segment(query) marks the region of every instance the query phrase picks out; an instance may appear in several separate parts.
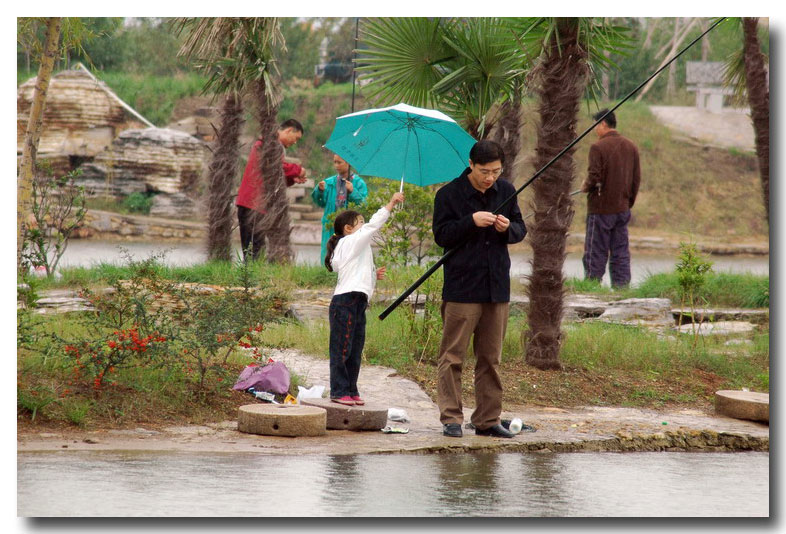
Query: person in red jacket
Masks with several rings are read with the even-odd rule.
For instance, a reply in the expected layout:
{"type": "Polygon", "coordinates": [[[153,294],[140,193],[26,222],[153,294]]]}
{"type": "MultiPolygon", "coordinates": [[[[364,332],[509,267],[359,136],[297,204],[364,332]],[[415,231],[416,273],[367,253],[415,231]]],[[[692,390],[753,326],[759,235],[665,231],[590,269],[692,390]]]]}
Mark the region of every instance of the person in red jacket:
{"type": "MultiPolygon", "coordinates": [[[[262,145],[262,139],[257,139],[252,147],[239,189],[236,202],[241,241],[244,259],[250,246],[253,259],[257,259],[264,246],[264,234],[254,231],[255,224],[260,220],[260,215],[265,215],[264,198],[264,185],[260,171],[259,156],[262,145]]],[[[302,136],[304,131],[301,123],[294,119],[288,119],[279,125],[278,136],[279,142],[286,148],[293,146],[302,136]]],[[[305,170],[299,165],[294,163],[282,162],[287,187],[306,181],[305,170]]]]}

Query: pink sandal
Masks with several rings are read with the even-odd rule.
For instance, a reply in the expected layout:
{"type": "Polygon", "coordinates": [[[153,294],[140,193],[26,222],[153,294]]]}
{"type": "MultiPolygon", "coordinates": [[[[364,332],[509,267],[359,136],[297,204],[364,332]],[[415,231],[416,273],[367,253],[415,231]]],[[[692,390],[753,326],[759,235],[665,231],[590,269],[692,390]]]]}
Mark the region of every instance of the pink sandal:
{"type": "Polygon", "coordinates": [[[342,396],[344,397],[336,398],[331,398],[331,401],[334,402],[345,405],[352,406],[356,404],[356,402],[352,397],[348,396],[342,396]]]}

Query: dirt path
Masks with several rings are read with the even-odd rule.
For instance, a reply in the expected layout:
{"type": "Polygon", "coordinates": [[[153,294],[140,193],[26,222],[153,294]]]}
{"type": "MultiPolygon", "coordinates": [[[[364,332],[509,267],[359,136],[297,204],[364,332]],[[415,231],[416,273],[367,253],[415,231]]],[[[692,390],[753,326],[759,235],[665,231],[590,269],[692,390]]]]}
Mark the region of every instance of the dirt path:
{"type": "MultiPolygon", "coordinates": [[[[386,409],[392,407],[404,409],[412,420],[408,423],[388,423],[409,428],[409,434],[385,434],[381,432],[328,431],[327,436],[306,438],[285,438],[245,434],[236,431],[236,421],[226,421],[206,426],[169,427],[159,431],[144,429],[34,433],[18,435],[18,452],[77,450],[131,450],[209,452],[249,452],[269,454],[348,454],[394,452],[423,453],[492,450],[552,452],[598,450],[625,451],[664,450],[769,450],[769,427],[763,424],[716,416],[696,410],[658,411],[616,407],[594,407],[563,409],[553,407],[505,406],[504,418],[517,416],[538,430],[532,433],[523,433],[510,440],[476,436],[468,429],[462,439],[442,437],[437,407],[417,384],[400,376],[391,368],[368,365],[361,369],[359,387],[369,406],[386,409]]],[[[328,384],[328,361],[292,350],[283,350],[271,355],[312,384],[328,384]]],[[[465,409],[465,420],[469,421],[471,406],[465,409]]]]}
{"type": "Polygon", "coordinates": [[[725,108],[721,113],[715,113],[692,106],[649,106],[651,110],[658,120],[679,135],[685,136],[704,145],[725,148],[732,147],[751,152],[755,150],[753,129],[748,109],[725,108]]]}

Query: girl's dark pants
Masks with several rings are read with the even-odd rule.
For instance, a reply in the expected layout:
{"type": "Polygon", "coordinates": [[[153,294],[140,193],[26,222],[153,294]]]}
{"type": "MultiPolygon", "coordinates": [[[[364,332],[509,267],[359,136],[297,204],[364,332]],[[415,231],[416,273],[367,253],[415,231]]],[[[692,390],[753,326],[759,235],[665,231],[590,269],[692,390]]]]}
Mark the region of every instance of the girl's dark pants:
{"type": "Polygon", "coordinates": [[[360,369],[362,352],[364,345],[366,320],[365,313],[368,301],[366,294],[361,292],[350,292],[333,296],[329,309],[330,340],[329,344],[330,364],[330,398],[339,398],[345,396],[359,396],[357,381],[360,369]]]}

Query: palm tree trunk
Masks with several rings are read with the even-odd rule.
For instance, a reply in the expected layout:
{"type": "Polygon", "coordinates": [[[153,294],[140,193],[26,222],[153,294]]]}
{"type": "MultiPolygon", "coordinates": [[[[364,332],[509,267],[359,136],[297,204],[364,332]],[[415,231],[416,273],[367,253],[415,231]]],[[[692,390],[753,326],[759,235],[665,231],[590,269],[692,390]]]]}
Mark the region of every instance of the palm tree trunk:
{"type": "Polygon", "coordinates": [[[755,146],[758,159],[764,204],[769,226],[769,92],[764,57],[761,51],[757,33],[758,23],[758,18],[743,18],[745,79],[748,98],[755,135],[755,146]]]}
{"type": "Polygon", "coordinates": [[[216,147],[209,167],[208,230],[208,260],[231,261],[231,240],[234,216],[233,200],[236,190],[237,165],[239,152],[239,139],[242,123],[242,102],[238,95],[226,95],[221,112],[221,122],[217,135],[216,147]]]}
{"type": "MultiPolygon", "coordinates": [[[[561,369],[559,355],[563,334],[560,329],[563,310],[564,282],[563,270],[567,235],[574,213],[570,190],[575,171],[572,149],[548,168],[533,185],[533,199],[534,223],[529,230],[530,241],[533,249],[532,272],[529,278],[529,330],[523,334],[526,344],[526,363],[541,369],[561,369]]],[[[535,168],[540,169],[576,137],[576,126],[581,97],[586,87],[588,76],[586,53],[577,43],[578,21],[574,19],[559,19],[557,25],[559,33],[559,45],[556,37],[552,37],[538,72],[538,86],[540,123],[538,127],[535,168]]]]}
{"type": "Polygon", "coordinates": [[[284,154],[284,148],[278,139],[277,104],[273,101],[273,97],[268,98],[264,79],[256,84],[257,111],[262,139],[262,147],[260,160],[261,174],[263,181],[266,213],[258,226],[267,239],[267,261],[275,263],[290,263],[294,256],[290,242],[291,231],[285,180],[282,165],[284,154]]]}
{"type": "Polygon", "coordinates": [[[24,223],[26,215],[31,212],[33,178],[34,180],[37,150],[41,133],[47,93],[58,49],[62,19],[57,17],[47,18],[46,38],[35,87],[27,127],[18,177],[17,214],[17,266],[21,266],[21,255],[23,247],[24,223]]]}
{"type": "Polygon", "coordinates": [[[521,99],[518,93],[514,100],[508,100],[503,103],[500,110],[500,118],[494,131],[494,141],[498,142],[502,148],[505,155],[505,163],[500,179],[513,183],[515,178],[514,173],[514,164],[521,148],[520,132],[521,124],[521,99]]]}

